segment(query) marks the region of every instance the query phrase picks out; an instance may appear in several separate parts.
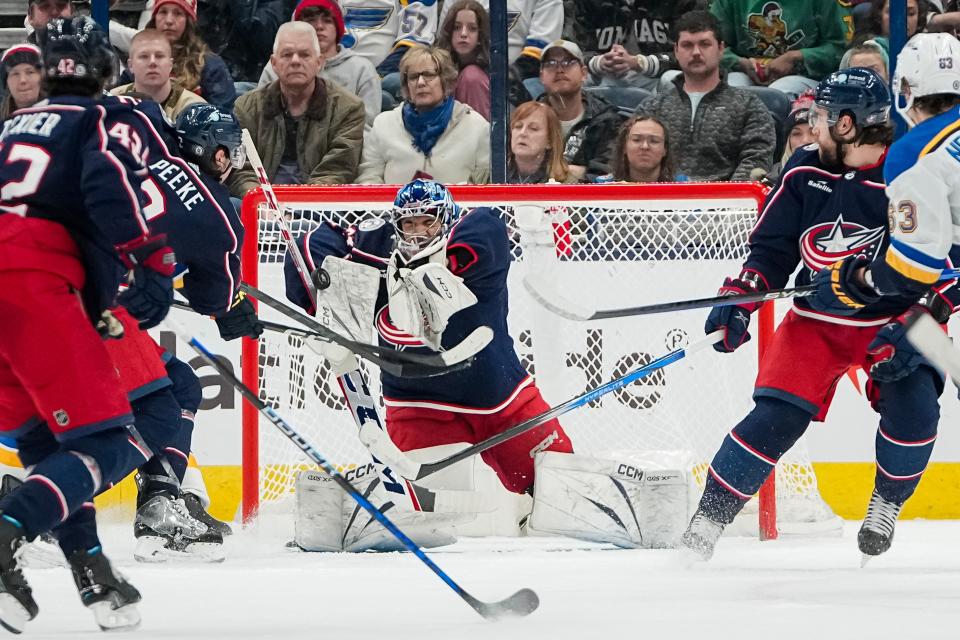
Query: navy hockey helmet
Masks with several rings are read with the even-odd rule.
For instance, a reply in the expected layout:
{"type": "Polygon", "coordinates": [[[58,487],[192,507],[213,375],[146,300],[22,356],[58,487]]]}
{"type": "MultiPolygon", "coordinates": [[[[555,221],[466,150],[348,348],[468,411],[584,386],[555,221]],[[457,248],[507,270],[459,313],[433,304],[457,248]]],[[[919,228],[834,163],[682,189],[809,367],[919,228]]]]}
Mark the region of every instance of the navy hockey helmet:
{"type": "Polygon", "coordinates": [[[38,43],[43,53],[42,64],[43,76],[52,95],[77,92],[82,93],[97,94],[115,72],[115,57],[107,35],[94,20],[83,15],[71,18],[55,18],[48,23],[46,28],[38,32],[38,43]]]}
{"type": "Polygon", "coordinates": [[[443,242],[451,225],[459,216],[459,208],[445,186],[437,181],[418,178],[398,189],[392,212],[392,221],[396,229],[397,247],[407,257],[411,257],[443,242]],[[439,225],[435,232],[428,235],[424,233],[408,233],[403,230],[403,220],[428,215],[436,220],[429,226],[439,225]]]}
{"type": "Polygon", "coordinates": [[[223,172],[216,168],[213,161],[216,151],[220,148],[225,149],[234,168],[242,168],[246,160],[246,155],[242,140],[242,130],[232,114],[213,105],[204,103],[189,105],[178,117],[176,125],[180,154],[188,161],[196,164],[202,170],[219,177],[223,172]]]}
{"type": "MultiPolygon", "coordinates": [[[[832,127],[844,113],[853,118],[858,129],[870,126],[888,123],[891,103],[891,96],[887,85],[875,71],[866,68],[854,67],[834,72],[820,82],[815,91],[814,100],[815,105],[827,111],[827,122],[832,127]]],[[[815,124],[811,117],[811,125],[815,124]]]]}

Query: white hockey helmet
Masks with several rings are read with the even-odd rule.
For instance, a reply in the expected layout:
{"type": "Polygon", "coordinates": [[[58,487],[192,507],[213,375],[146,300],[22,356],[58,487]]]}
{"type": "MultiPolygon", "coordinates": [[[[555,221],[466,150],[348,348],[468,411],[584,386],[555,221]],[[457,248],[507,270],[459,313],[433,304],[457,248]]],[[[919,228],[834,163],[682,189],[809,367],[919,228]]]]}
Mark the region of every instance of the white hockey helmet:
{"type": "Polygon", "coordinates": [[[893,80],[893,89],[895,93],[894,105],[899,114],[912,126],[916,124],[907,113],[913,105],[915,99],[924,96],[936,94],[960,94],[960,42],[953,35],[946,33],[918,33],[908,41],[897,57],[895,74],[893,80]]]}

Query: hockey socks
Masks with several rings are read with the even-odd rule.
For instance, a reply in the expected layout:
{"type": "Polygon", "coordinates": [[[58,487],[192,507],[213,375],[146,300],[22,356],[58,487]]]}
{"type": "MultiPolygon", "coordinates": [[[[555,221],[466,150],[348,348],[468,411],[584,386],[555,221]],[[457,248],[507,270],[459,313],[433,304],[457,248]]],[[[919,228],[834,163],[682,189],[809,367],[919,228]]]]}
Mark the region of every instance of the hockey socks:
{"type": "MultiPolygon", "coordinates": [[[[0,511],[20,522],[30,540],[63,522],[101,489],[120,480],[149,455],[132,441],[127,430],[123,428],[113,428],[65,441],[56,451],[37,462],[22,486],[0,499],[0,511]]],[[[26,453],[26,459],[33,459],[30,439],[20,439],[21,454],[26,453]]],[[[38,447],[43,443],[37,438],[38,447]]]]}
{"type": "Polygon", "coordinates": [[[878,406],[881,412],[881,418],[875,440],[877,469],[875,484],[875,492],[886,501],[901,506],[914,492],[930,459],[936,438],[939,415],[938,399],[942,386],[937,375],[928,367],[920,367],[912,374],[893,383],[878,384],[879,392],[878,406]]]}
{"type": "Polygon", "coordinates": [[[805,431],[812,417],[810,413],[786,401],[768,397],[756,398],[755,407],[726,437],[710,465],[705,489],[698,510],[715,522],[726,525],[731,522],[751,497],[755,494],[774,468],[779,459],[805,431]]]}
{"type": "Polygon", "coordinates": [[[65,557],[69,557],[74,553],[80,550],[92,549],[100,545],[96,524],[96,512],[93,502],[86,502],[63,523],[55,528],[53,532],[65,557]]]}

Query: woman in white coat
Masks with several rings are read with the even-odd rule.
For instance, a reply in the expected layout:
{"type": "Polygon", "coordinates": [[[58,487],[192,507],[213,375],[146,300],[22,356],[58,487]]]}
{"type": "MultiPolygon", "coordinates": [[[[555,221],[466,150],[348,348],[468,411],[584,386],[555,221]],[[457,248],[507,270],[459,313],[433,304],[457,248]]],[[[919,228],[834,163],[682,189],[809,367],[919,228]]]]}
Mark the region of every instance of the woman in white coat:
{"type": "Polygon", "coordinates": [[[452,97],[457,82],[457,70],[448,53],[440,49],[417,46],[410,49],[400,62],[404,102],[396,108],[378,115],[371,129],[365,136],[358,182],[368,184],[404,184],[417,177],[429,177],[442,183],[488,183],[490,174],[489,124],[482,116],[452,97]]]}

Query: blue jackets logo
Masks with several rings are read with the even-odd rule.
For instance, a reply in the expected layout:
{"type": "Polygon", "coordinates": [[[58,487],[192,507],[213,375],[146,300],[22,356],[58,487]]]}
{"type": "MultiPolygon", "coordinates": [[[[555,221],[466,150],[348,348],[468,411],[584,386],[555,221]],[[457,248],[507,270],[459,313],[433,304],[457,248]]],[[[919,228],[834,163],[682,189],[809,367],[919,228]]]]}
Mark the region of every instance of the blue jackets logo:
{"type": "Polygon", "coordinates": [[[876,255],[882,243],[886,230],[885,226],[868,228],[856,223],[845,222],[842,214],[834,221],[815,225],[807,229],[801,236],[799,241],[801,256],[805,265],[814,272],[849,256],[861,254],[872,260],[876,255]]]}

